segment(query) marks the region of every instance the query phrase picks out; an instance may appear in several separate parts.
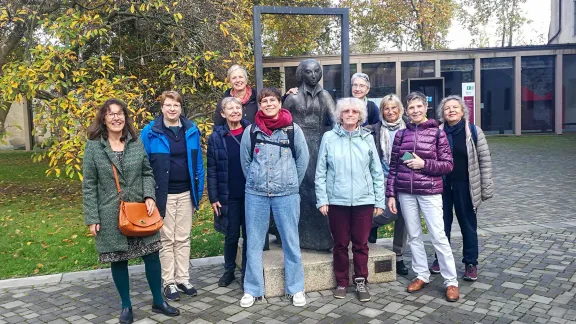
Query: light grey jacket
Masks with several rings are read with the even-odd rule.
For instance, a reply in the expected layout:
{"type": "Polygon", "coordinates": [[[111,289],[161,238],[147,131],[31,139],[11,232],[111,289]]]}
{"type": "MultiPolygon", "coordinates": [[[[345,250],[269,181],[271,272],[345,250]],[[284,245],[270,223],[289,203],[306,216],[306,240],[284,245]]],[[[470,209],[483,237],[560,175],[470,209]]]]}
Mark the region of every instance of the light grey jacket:
{"type": "Polygon", "coordinates": [[[384,178],[382,167],[373,138],[368,129],[361,127],[350,134],[337,123],[332,130],[324,133],[319,150],[315,176],[315,191],[317,199],[317,208],[326,205],[356,206],[373,204],[379,208],[385,209],[384,178]]]}
{"type": "Polygon", "coordinates": [[[289,143],[288,134],[285,128],[277,129],[272,132],[271,136],[268,136],[260,130],[256,124],[249,125],[243,133],[240,148],[240,158],[242,169],[246,179],[245,192],[253,195],[270,196],[285,196],[299,193],[299,187],[304,177],[309,161],[309,153],[307,144],[302,129],[294,122],[294,145],[296,157],[293,157],[290,147],[281,147],[276,145],[264,143],[256,143],[254,148],[253,157],[250,156],[251,142],[250,136],[251,128],[256,126],[255,130],[257,138],[272,142],[283,143],[289,143]]]}
{"type": "MultiPolygon", "coordinates": [[[[470,186],[470,195],[474,208],[476,209],[480,206],[481,202],[486,200],[492,197],[494,192],[494,184],[492,178],[491,156],[485,135],[480,127],[476,126],[477,136],[477,143],[475,146],[470,128],[469,123],[465,124],[467,154],[468,156],[468,170],[470,186]]],[[[440,129],[444,129],[444,125],[440,125],[440,129]]]]}

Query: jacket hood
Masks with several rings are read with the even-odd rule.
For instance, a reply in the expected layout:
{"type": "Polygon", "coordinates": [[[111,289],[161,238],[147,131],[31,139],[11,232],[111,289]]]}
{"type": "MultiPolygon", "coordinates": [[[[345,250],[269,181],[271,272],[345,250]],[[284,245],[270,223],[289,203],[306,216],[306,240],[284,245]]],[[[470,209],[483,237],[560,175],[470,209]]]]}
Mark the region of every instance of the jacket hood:
{"type": "MultiPolygon", "coordinates": [[[[371,134],[371,130],[368,129],[364,127],[360,126],[358,129],[351,133],[351,137],[360,137],[364,138],[369,135],[371,134]]],[[[339,124],[335,124],[332,130],[338,135],[342,137],[348,137],[350,133],[346,130],[339,124]]]]}
{"type": "MultiPolygon", "coordinates": [[[[230,131],[229,127],[227,123],[226,123],[222,125],[217,125],[214,131],[220,136],[222,137],[229,133],[230,131]]],[[[250,122],[247,120],[246,119],[242,119],[240,122],[241,126],[244,128],[245,128],[250,125],[250,122]]]]}
{"type": "MultiPolygon", "coordinates": [[[[163,127],[163,114],[160,114],[157,118],[153,120],[152,125],[152,131],[162,134],[164,133],[163,127]]],[[[197,128],[195,124],[185,117],[184,116],[180,116],[180,122],[183,127],[187,131],[191,128],[197,128]]]]}
{"type": "Polygon", "coordinates": [[[417,125],[410,122],[407,123],[406,126],[408,129],[413,130],[417,127],[420,129],[426,129],[431,128],[438,127],[438,124],[436,120],[432,119],[429,119],[423,123],[417,125]]]}

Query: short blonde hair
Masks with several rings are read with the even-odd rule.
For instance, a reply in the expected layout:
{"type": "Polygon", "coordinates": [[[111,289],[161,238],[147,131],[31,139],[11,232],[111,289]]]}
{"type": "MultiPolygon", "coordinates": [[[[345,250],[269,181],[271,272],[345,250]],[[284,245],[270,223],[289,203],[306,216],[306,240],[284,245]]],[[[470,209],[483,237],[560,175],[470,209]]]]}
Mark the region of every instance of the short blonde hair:
{"type": "Polygon", "coordinates": [[[395,94],[388,94],[382,98],[379,108],[381,117],[385,116],[384,115],[384,110],[388,102],[392,102],[398,107],[400,111],[399,118],[401,118],[404,114],[404,108],[400,98],[395,94]]]}
{"type": "Polygon", "coordinates": [[[227,77],[230,82],[230,80],[231,74],[237,71],[241,71],[246,79],[248,79],[248,75],[247,70],[243,67],[237,64],[233,65],[227,70],[227,77]]]}
{"type": "Polygon", "coordinates": [[[367,119],[367,112],[366,103],[362,100],[352,97],[347,98],[343,98],[338,100],[336,106],[333,117],[334,123],[342,124],[342,120],[341,116],[343,111],[347,108],[353,107],[359,111],[359,120],[358,122],[361,126],[367,119]]]}

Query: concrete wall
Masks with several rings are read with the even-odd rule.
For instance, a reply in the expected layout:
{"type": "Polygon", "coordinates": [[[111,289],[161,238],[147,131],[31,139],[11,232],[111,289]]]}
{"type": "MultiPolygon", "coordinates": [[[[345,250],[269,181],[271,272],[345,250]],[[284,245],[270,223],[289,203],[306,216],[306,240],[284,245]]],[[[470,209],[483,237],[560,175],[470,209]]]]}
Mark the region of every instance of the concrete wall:
{"type": "Polygon", "coordinates": [[[561,44],[576,43],[575,9],[575,4],[573,0],[551,0],[551,18],[548,38],[550,44],[561,44]]]}
{"type": "Polygon", "coordinates": [[[25,127],[27,115],[26,108],[26,102],[20,103],[15,102],[11,106],[9,113],[6,119],[5,126],[7,132],[10,133],[8,137],[4,139],[7,143],[6,144],[0,143],[0,149],[6,149],[23,148],[30,149],[26,144],[27,135],[25,133],[26,127],[25,127]]]}

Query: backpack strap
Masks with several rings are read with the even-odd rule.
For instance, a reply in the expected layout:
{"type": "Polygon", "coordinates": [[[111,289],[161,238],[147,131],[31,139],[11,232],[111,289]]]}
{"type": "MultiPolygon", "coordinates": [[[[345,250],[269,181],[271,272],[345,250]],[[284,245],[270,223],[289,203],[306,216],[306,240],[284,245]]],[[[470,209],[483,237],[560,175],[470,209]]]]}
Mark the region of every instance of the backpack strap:
{"type": "Polygon", "coordinates": [[[476,146],[477,144],[478,138],[476,125],[471,123],[469,123],[470,128],[473,141],[476,146]]]}
{"type": "Polygon", "coordinates": [[[289,126],[285,127],[288,137],[288,143],[281,143],[269,141],[257,138],[257,134],[255,131],[255,124],[253,124],[250,131],[251,148],[250,155],[253,159],[253,154],[255,147],[256,143],[260,143],[269,144],[282,147],[289,147],[292,153],[292,157],[296,160],[295,140],[294,141],[295,136],[294,127],[293,121],[289,126]]]}

